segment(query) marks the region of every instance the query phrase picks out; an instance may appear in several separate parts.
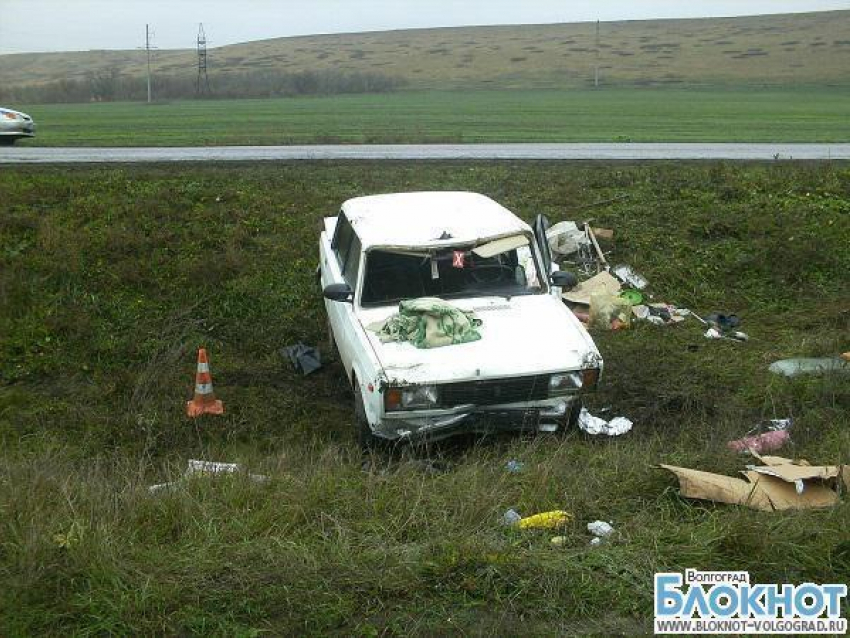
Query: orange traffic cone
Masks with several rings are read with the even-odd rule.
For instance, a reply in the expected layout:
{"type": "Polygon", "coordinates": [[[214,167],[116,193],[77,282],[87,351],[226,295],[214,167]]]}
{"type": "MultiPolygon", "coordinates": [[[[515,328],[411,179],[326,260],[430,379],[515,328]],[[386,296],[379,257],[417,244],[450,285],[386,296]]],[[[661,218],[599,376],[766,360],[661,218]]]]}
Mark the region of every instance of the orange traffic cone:
{"type": "Polygon", "coordinates": [[[209,369],[209,364],[207,354],[205,348],[200,348],[198,352],[198,357],[194,397],[192,400],[187,402],[187,415],[190,417],[196,417],[205,414],[215,414],[219,415],[223,414],[224,410],[222,401],[216,400],[213,391],[212,380],[209,369]]]}

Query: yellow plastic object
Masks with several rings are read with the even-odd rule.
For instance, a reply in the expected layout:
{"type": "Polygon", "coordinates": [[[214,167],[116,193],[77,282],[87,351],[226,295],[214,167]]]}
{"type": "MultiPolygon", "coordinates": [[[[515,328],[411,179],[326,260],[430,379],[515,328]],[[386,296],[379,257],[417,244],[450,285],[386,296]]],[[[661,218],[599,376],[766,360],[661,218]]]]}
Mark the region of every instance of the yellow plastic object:
{"type": "Polygon", "coordinates": [[[629,328],[631,324],[631,304],[617,294],[612,294],[605,292],[593,292],[590,299],[589,322],[592,327],[604,329],[616,329],[629,328]]]}
{"type": "Polygon", "coordinates": [[[564,525],[572,519],[572,515],[566,511],[558,510],[538,514],[521,519],[518,523],[519,529],[553,529],[564,525]]]}

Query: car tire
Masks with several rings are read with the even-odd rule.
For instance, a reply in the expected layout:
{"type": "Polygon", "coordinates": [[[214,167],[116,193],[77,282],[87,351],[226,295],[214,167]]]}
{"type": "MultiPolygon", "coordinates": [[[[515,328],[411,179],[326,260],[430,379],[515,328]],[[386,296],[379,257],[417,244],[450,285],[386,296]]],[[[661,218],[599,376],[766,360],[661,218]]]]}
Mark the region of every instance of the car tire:
{"type": "Polygon", "coordinates": [[[11,146],[15,144],[16,138],[10,137],[0,137],[0,146],[11,146]]]}
{"type": "Polygon", "coordinates": [[[376,446],[377,440],[371,429],[366,415],[364,402],[361,390],[359,384],[355,380],[354,389],[354,425],[357,442],[361,449],[365,451],[373,449],[376,446]]]}
{"type": "Polygon", "coordinates": [[[578,424],[578,421],[583,405],[581,398],[577,398],[570,407],[567,416],[563,430],[567,432],[577,428],[578,424]]]}

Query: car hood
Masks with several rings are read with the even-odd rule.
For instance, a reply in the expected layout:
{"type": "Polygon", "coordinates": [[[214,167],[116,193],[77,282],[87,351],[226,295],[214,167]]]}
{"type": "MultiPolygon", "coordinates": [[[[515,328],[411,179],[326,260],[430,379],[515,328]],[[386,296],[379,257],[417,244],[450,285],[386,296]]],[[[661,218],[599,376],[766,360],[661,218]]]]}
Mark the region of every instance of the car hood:
{"type": "Polygon", "coordinates": [[[409,343],[382,342],[368,326],[385,320],[397,311],[397,307],[359,309],[358,317],[388,380],[404,383],[446,382],[528,375],[582,368],[588,358],[596,358],[601,363],[598,350],[587,332],[571,311],[559,300],[549,295],[541,294],[514,297],[509,300],[499,297],[451,300],[452,304],[463,310],[473,310],[483,323],[479,329],[482,339],[473,342],[429,349],[419,349],[409,343]]]}

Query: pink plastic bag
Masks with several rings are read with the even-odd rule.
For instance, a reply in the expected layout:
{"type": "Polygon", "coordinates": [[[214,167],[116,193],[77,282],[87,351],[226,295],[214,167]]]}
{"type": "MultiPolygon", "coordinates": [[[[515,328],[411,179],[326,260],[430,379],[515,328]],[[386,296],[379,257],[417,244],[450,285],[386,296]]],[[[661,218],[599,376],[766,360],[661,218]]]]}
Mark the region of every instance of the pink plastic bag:
{"type": "Polygon", "coordinates": [[[775,431],[769,431],[758,435],[748,436],[738,440],[734,440],[727,443],[727,447],[733,451],[740,452],[753,451],[759,454],[774,451],[780,448],[791,439],[788,431],[784,430],[777,430],[775,431]]]}

